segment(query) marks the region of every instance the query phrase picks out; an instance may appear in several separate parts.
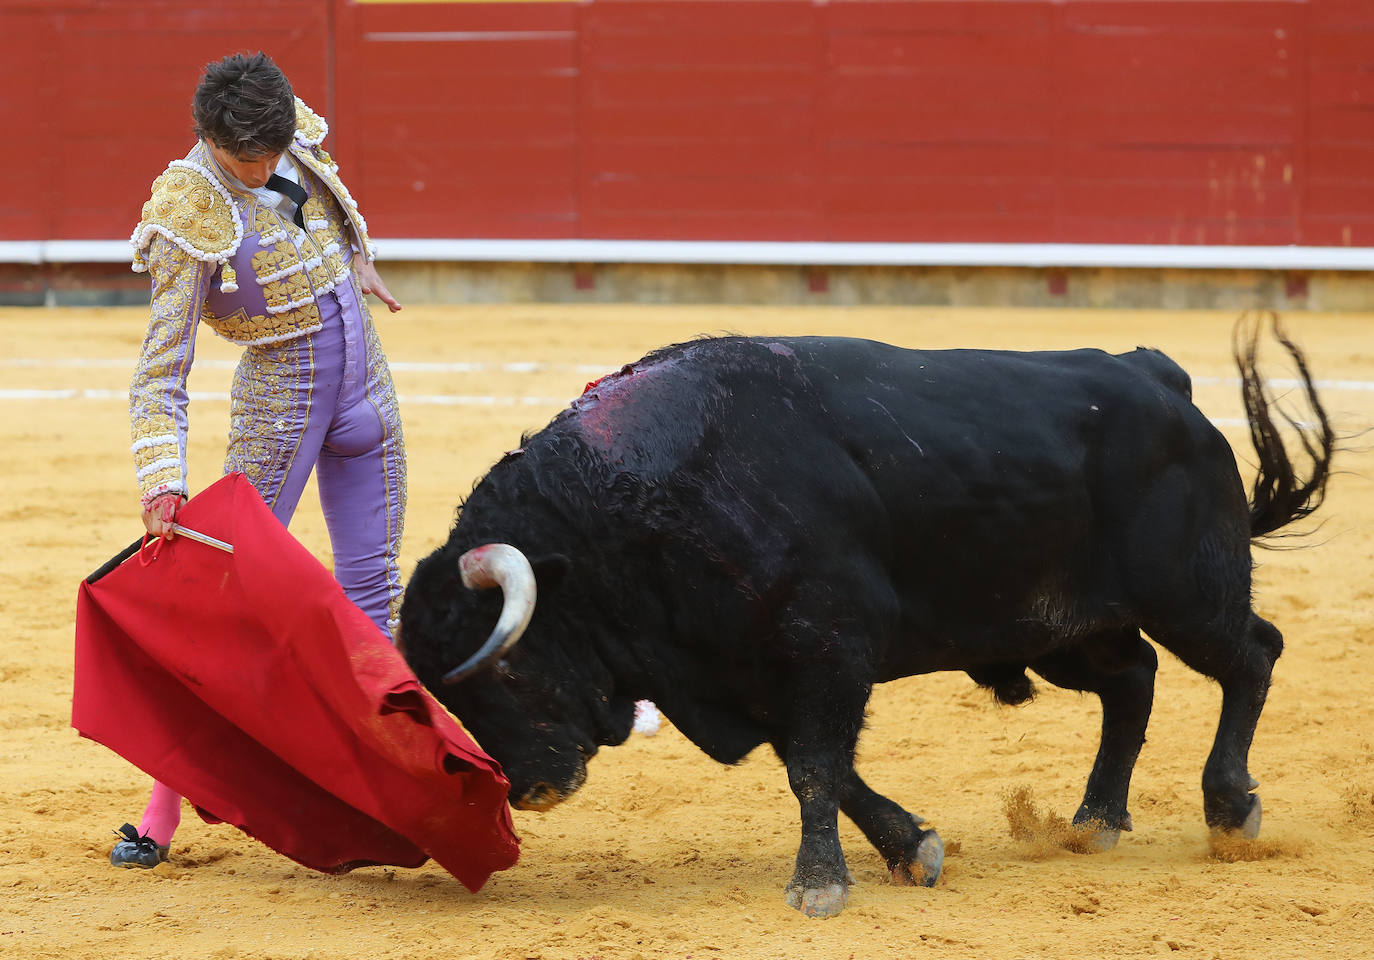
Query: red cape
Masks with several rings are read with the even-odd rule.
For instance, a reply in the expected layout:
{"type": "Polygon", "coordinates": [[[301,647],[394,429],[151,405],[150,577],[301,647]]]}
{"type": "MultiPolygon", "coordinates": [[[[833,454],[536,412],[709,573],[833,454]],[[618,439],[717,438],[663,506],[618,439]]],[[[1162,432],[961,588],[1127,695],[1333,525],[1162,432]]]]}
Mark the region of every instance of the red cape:
{"type": "Polygon", "coordinates": [[[335,874],[366,865],[419,866],[431,857],[474,892],[518,857],[503,773],[425,689],[372,621],[346,598],[334,577],[278,523],[246,478],[232,473],[187,503],[177,519],[182,525],[233,544],[233,555],[182,537],[163,544],[157,559],[145,565],[135,557],[93,583],[82,582],[78,595],[72,725],[83,735],[101,743],[189,799],[206,822],[228,822],[304,866],[335,874]]]}

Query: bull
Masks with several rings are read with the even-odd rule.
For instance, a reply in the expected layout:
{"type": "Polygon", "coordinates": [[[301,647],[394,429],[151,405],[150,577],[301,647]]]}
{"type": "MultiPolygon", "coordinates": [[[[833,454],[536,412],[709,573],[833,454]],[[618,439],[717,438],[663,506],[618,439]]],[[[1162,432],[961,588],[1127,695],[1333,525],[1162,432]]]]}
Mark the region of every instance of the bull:
{"type": "Polygon", "coordinates": [[[652,699],[683,735],[716,760],[732,765],[766,742],[780,757],[800,807],[801,841],[785,901],[811,916],[841,912],[852,882],[836,830],[840,810],[860,828],[899,883],[933,885],[941,872],[944,845],[924,821],[868,787],[852,765],[872,685],[930,671],[963,670],[1007,704],[1031,698],[1029,670],[1052,684],[1100,697],[1101,745],[1073,821],[1093,849],[1109,849],[1132,824],[1127,793],[1152,706],[1157,655],[1141,632],[1222,687],[1220,720],[1202,778],[1205,820],[1212,829],[1255,837],[1262,813],[1247,757],[1283,639],[1251,605],[1251,542],[1313,512],[1323,498],[1335,443],[1303,355],[1274,322],[1273,334],[1297,364],[1315,420],[1295,425],[1311,467],[1300,472],[1290,461],[1255,360],[1262,323],[1237,325],[1234,353],[1259,471],[1248,497],[1228,442],[1191,401],[1191,378],[1162,352],[914,350],[859,339],[722,337],[665,347],[603,379],[494,466],[469,494],[446,543],[416,565],[400,614],[405,654],[416,674],[504,768],[516,808],[547,810],[583,786],[590,757],[629,736],[636,699],[652,699]]]}

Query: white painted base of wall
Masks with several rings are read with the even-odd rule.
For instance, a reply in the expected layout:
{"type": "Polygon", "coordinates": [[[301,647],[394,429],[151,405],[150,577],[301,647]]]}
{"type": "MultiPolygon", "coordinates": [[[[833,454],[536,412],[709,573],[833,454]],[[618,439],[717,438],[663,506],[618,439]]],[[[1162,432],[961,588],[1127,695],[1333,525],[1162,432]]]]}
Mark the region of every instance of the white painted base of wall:
{"type": "MultiPolygon", "coordinates": [[[[446,239],[396,239],[377,240],[381,260],[421,262],[619,263],[847,266],[942,266],[1068,268],[1225,269],[1355,271],[1374,270],[1374,248],[1279,246],[1212,246],[1112,244],[733,242],[606,240],[446,239]]],[[[130,260],[132,251],[125,240],[0,241],[0,263],[110,263],[130,260]]]]}

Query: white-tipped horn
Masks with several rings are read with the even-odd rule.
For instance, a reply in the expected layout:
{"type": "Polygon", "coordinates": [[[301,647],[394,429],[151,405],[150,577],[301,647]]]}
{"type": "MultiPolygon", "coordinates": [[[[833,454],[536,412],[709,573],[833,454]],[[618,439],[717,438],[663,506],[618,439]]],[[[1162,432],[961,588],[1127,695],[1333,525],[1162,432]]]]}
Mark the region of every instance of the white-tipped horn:
{"type": "Polygon", "coordinates": [[[503,607],[496,626],[483,646],[467,660],[444,675],[443,682],[447,684],[455,683],[473,674],[496,659],[517,642],[529,623],[536,602],[536,583],[533,571],[527,559],[520,550],[508,544],[490,543],[468,551],[458,560],[463,584],[470,589],[500,588],[503,595],[503,607]]]}

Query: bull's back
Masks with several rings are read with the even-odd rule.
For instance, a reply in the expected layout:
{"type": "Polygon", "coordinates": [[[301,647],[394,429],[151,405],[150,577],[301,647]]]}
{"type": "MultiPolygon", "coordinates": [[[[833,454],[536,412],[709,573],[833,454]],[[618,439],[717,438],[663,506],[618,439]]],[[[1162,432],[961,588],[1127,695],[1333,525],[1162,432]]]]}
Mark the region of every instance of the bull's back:
{"type": "Polygon", "coordinates": [[[918,499],[925,512],[1013,500],[1019,506],[1062,498],[1072,507],[1104,449],[1138,469],[1151,469],[1150,450],[1166,458],[1178,455],[1199,433],[1214,432],[1189,401],[1187,375],[1164,355],[1143,349],[1117,357],[1097,350],[1026,352],[979,350],[921,351],[853,338],[716,338],[666,348],[595,384],[561,419],[616,470],[657,483],[735,467],[757,484],[785,475],[791,496],[806,497],[806,483],[831,488],[856,469],[889,510],[918,499]]]}
{"type": "Polygon", "coordinates": [[[902,594],[941,597],[950,620],[987,611],[988,591],[968,591],[968,584],[1002,584],[1009,616],[1036,596],[1064,590],[1111,567],[1112,537],[1125,524],[1143,489],[1174,465],[1195,471],[1194,459],[1218,461],[1226,444],[1178,388],[1180,369],[1153,351],[1118,357],[1095,350],[1026,353],[980,350],[921,351],[849,338],[722,338],[669,347],[599,383],[561,419],[561,428],[575,431],[612,473],[672,504],[673,521],[711,557],[736,557],[761,592],[792,574],[800,563],[819,570],[843,557],[864,559],[902,594]]]}

